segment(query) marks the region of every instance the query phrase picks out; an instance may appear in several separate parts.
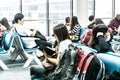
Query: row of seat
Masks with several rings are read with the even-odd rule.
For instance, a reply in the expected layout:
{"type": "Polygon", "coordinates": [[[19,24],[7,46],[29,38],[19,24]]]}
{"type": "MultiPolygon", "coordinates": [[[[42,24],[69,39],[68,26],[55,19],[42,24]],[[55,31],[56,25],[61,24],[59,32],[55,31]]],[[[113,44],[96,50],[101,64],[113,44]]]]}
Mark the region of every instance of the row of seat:
{"type": "MultiPolygon", "coordinates": [[[[106,73],[110,73],[114,71],[115,70],[119,72],[120,72],[120,53],[109,52],[103,53],[98,53],[97,52],[97,50],[91,48],[85,45],[80,43],[81,42],[75,42],[77,43],[73,42],[73,44],[83,49],[85,52],[87,54],[91,52],[92,52],[97,53],[97,57],[98,55],[98,58],[102,60],[104,62],[106,70],[106,73]]],[[[111,42],[113,43],[111,44],[117,44],[115,43],[111,42]]],[[[118,45],[118,42],[117,43],[118,45]]],[[[119,42],[119,44],[120,44],[120,43],[119,42]]]]}
{"type": "MultiPolygon", "coordinates": [[[[27,60],[23,66],[24,68],[27,67],[28,67],[32,60],[35,60],[39,66],[40,64],[41,66],[41,63],[39,59],[38,59],[36,55],[36,50],[37,52],[38,48],[29,48],[25,49],[23,46],[23,43],[21,37],[16,33],[11,32],[9,31],[5,31],[3,35],[2,42],[3,47],[1,48],[0,49],[0,54],[4,55],[5,54],[9,53],[13,55],[12,56],[11,60],[15,60],[19,54],[21,57],[22,58],[27,59],[27,60]],[[10,53],[10,48],[12,47],[16,48],[14,49],[19,51],[13,51],[13,53],[10,53]],[[7,39],[5,39],[8,33],[9,33],[9,40],[7,39]],[[32,53],[29,55],[28,55],[31,51],[32,53]],[[19,53],[17,52],[20,51],[19,53]]],[[[105,63],[105,65],[107,72],[112,72],[110,71],[116,70],[120,72],[120,68],[119,70],[120,66],[119,62],[120,60],[120,54],[118,53],[108,52],[106,53],[98,53],[98,57],[105,63]]],[[[85,44],[80,44],[80,42],[75,42],[77,43],[73,43],[73,44],[81,47],[86,53],[93,52],[97,53],[97,51],[84,45],[85,44]]],[[[9,70],[9,69],[4,63],[1,59],[0,61],[0,65],[3,69],[4,70],[9,70]]]]}
{"type": "MultiPolygon", "coordinates": [[[[73,42],[74,45],[79,47],[83,49],[85,52],[85,53],[89,53],[92,52],[97,53],[98,58],[99,58],[104,62],[106,70],[106,73],[110,73],[114,71],[115,70],[119,72],[120,72],[120,52],[119,54],[120,50],[120,42],[118,41],[113,40],[111,43],[112,47],[115,52],[116,53],[113,52],[99,53],[96,52],[98,51],[87,46],[83,43],[79,42],[81,41],[75,42],[73,42]]],[[[80,38],[83,33],[87,28],[81,28],[80,32],[81,30],[80,36],[80,38]]]]}
{"type": "MultiPolygon", "coordinates": [[[[21,38],[18,33],[13,32],[9,30],[5,30],[7,31],[4,31],[2,39],[2,47],[0,49],[0,55],[9,54],[10,52],[11,55],[10,60],[17,60],[15,59],[19,56],[27,61],[25,63],[23,66],[24,68],[29,66],[29,65],[33,59],[35,60],[38,65],[41,65],[41,63],[37,56],[36,55],[36,51],[38,50],[37,46],[36,48],[24,48],[23,42],[21,38]],[[11,48],[14,48],[14,50],[11,54],[11,48]],[[29,54],[30,53],[32,54],[29,54]]],[[[9,69],[5,63],[0,59],[0,65],[3,70],[9,70],[9,69]]]]}

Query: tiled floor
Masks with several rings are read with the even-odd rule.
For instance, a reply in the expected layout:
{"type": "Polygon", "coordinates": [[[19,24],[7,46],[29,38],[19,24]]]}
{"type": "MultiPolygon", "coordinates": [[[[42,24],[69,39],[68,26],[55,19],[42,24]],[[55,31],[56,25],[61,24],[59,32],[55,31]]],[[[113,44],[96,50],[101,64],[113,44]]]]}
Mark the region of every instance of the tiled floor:
{"type": "Polygon", "coordinates": [[[25,62],[25,61],[19,58],[17,58],[17,60],[12,62],[8,59],[8,55],[0,55],[0,59],[2,59],[4,63],[8,66],[9,70],[7,71],[3,71],[1,67],[0,70],[0,80],[30,80],[30,73],[29,69],[31,65],[35,64],[37,64],[33,61],[28,68],[23,68],[23,66],[25,62]]]}
{"type": "Polygon", "coordinates": [[[10,70],[6,71],[2,71],[1,69],[0,74],[0,80],[30,80],[30,77],[29,68],[22,68],[22,65],[13,65],[15,66],[11,65],[13,66],[8,66],[10,70]]]}

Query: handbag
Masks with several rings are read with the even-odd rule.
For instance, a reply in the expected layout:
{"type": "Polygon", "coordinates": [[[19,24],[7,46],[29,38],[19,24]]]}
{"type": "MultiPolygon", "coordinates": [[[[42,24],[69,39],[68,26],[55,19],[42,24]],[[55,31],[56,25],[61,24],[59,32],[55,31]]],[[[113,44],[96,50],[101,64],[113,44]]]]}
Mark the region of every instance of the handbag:
{"type": "Polygon", "coordinates": [[[70,40],[71,38],[72,42],[76,42],[79,41],[79,36],[77,35],[70,35],[70,40]]]}

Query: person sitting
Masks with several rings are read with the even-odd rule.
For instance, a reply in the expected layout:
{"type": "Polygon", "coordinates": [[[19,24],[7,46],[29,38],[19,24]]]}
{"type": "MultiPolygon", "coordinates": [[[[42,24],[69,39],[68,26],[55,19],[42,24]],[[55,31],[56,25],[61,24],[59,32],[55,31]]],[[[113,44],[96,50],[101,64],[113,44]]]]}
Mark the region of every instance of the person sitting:
{"type": "MultiPolygon", "coordinates": [[[[89,46],[89,43],[91,39],[92,34],[92,30],[96,27],[96,25],[100,24],[104,24],[104,23],[101,18],[96,18],[93,23],[95,23],[93,25],[89,25],[88,28],[88,30],[87,28],[80,39],[80,42],[85,44],[85,45],[89,46]]],[[[92,17],[92,16],[91,15],[91,17],[92,17]]],[[[91,19],[91,18],[90,17],[90,19],[91,19]]]]}
{"type": "Polygon", "coordinates": [[[71,24],[70,28],[71,26],[69,33],[70,33],[70,37],[73,42],[75,41],[79,41],[80,39],[80,29],[81,27],[78,21],[78,20],[77,16],[73,16],[71,20],[71,24]]]}
{"type": "Polygon", "coordinates": [[[100,24],[96,25],[97,26],[93,29],[92,34],[92,38],[90,43],[90,47],[97,50],[99,52],[97,53],[102,53],[106,52],[111,51],[113,52],[110,42],[110,33],[108,31],[108,27],[104,24],[100,24]]]}
{"type": "Polygon", "coordinates": [[[70,28],[70,17],[66,17],[65,20],[65,24],[69,32],[70,28]]]}
{"type": "Polygon", "coordinates": [[[6,27],[7,30],[10,30],[11,28],[11,27],[6,17],[4,17],[0,20],[2,21],[2,25],[6,27]]]}
{"type": "Polygon", "coordinates": [[[1,41],[4,30],[8,30],[7,29],[6,27],[2,25],[2,21],[0,19],[0,48],[2,46],[1,43],[1,41]]]}
{"type": "Polygon", "coordinates": [[[86,27],[91,28],[94,26],[95,22],[95,16],[94,15],[90,15],[88,19],[89,19],[90,23],[90,24],[86,27]]]}
{"type": "MultiPolygon", "coordinates": [[[[47,51],[43,51],[44,53],[45,59],[46,59],[48,63],[50,63],[55,66],[59,63],[59,59],[60,57],[58,56],[62,55],[63,52],[67,49],[70,44],[72,44],[72,41],[70,40],[68,31],[65,25],[63,24],[60,24],[56,25],[53,29],[54,37],[56,38],[57,44],[55,52],[56,52],[55,55],[56,53],[56,57],[52,58],[47,55],[49,54],[45,52],[47,51]]],[[[54,70],[53,66],[52,68],[48,68],[44,63],[44,60],[42,63],[43,66],[36,65],[32,65],[30,68],[30,72],[31,80],[34,80],[36,78],[44,78],[46,80],[47,75],[45,74],[48,72],[54,70]]]]}
{"type": "Polygon", "coordinates": [[[110,33],[115,32],[115,34],[117,30],[120,25],[120,14],[117,14],[116,17],[111,20],[109,24],[108,23],[109,31],[110,33]]]}
{"type": "Polygon", "coordinates": [[[22,38],[25,45],[24,47],[28,48],[32,48],[37,46],[41,46],[39,45],[44,44],[48,46],[52,46],[52,44],[48,43],[44,35],[43,35],[36,29],[27,29],[29,28],[23,25],[24,23],[24,15],[21,13],[17,13],[14,17],[15,24],[14,24],[12,29],[10,29],[18,33],[22,38]],[[29,42],[31,38],[32,42],[29,42]],[[29,41],[27,39],[28,37],[29,41]]]}

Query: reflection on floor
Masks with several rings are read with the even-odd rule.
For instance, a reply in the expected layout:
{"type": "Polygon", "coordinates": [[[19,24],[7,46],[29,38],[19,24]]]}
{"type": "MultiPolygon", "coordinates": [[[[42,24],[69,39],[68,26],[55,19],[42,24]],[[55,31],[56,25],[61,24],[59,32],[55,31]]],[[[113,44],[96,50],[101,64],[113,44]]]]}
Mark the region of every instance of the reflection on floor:
{"type": "Polygon", "coordinates": [[[0,80],[30,80],[30,74],[29,70],[30,66],[35,64],[36,66],[36,64],[33,60],[32,62],[28,68],[23,68],[23,66],[25,62],[25,60],[23,60],[19,57],[14,61],[10,61],[9,58],[9,54],[7,55],[0,55],[0,59],[3,60],[3,61],[7,66],[9,69],[8,71],[3,71],[1,67],[0,68],[0,80]]]}

